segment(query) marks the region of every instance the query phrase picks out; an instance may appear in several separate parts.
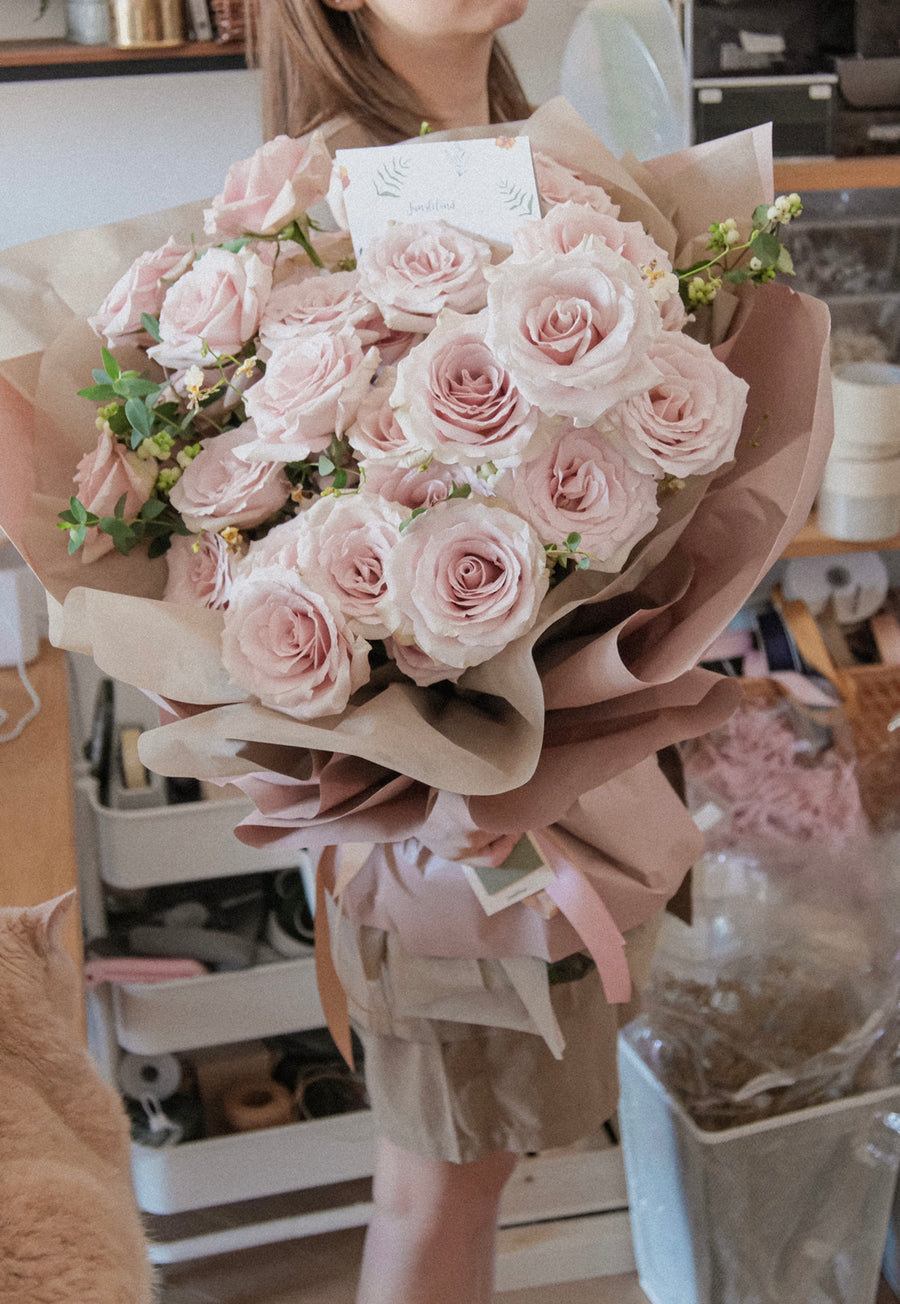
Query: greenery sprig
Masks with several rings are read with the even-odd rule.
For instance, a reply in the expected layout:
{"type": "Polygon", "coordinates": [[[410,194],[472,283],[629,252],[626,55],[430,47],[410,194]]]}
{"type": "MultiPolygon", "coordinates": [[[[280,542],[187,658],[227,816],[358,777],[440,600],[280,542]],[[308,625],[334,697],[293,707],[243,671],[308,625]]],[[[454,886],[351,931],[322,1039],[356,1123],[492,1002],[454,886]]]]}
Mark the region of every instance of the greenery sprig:
{"type": "Polygon", "coordinates": [[[712,303],[724,281],[737,286],[746,283],[763,284],[780,274],[794,275],[794,266],[789,252],[780,239],[779,228],[788,224],[802,212],[802,203],[797,193],[779,197],[772,205],[759,205],[752,214],[752,228],[748,239],[742,243],[737,221],[733,218],[713,223],[708,228],[710,238],[707,249],[713,256],[698,261],[688,268],[677,270],[680,294],[685,305],[691,309],[712,303]]]}

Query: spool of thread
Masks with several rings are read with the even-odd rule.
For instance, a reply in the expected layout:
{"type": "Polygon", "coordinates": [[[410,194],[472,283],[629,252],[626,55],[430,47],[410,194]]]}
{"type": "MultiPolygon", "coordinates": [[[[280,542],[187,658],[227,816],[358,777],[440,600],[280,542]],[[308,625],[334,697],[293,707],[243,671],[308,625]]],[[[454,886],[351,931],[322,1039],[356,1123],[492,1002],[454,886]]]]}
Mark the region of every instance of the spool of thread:
{"type": "Polygon", "coordinates": [[[789,600],[802,599],[814,617],[820,615],[830,600],[835,619],[842,625],[850,625],[869,618],[882,606],[889,589],[889,575],[883,559],[875,552],[858,553],[791,559],[786,565],[783,583],[785,597],[789,600]]]}
{"type": "Polygon", "coordinates": [[[182,1071],[178,1060],[173,1055],[145,1056],[132,1053],[124,1053],[120,1060],[117,1073],[120,1090],[130,1099],[137,1100],[149,1095],[162,1102],[175,1094],[181,1085],[182,1071]]]}
{"type": "Polygon", "coordinates": [[[292,1095],[284,1085],[268,1078],[257,1077],[237,1081],[226,1090],[223,1100],[223,1110],[228,1127],[235,1132],[247,1132],[286,1124],[294,1120],[292,1095]]]}

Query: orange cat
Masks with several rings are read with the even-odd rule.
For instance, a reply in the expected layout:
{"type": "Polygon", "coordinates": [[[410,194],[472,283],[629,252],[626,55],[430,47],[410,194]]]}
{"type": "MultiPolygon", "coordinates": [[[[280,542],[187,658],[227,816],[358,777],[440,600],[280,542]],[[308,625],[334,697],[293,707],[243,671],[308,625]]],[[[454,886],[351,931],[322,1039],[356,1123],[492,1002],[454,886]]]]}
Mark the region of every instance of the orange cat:
{"type": "Polygon", "coordinates": [[[154,1294],[146,1243],[130,1181],[128,1126],[120,1098],[99,1076],[76,1026],[80,989],[76,969],[59,939],[76,894],[72,892],[35,908],[0,908],[0,1300],[5,1304],[151,1304],[154,1294]]]}

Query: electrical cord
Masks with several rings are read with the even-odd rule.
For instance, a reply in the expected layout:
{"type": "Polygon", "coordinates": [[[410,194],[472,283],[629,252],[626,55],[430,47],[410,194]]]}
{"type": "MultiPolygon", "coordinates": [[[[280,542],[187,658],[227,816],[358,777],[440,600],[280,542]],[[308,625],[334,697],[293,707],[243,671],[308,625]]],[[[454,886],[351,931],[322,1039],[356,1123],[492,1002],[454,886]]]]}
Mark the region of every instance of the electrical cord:
{"type": "MultiPolygon", "coordinates": [[[[41,701],[28,676],[23,659],[21,655],[16,664],[20,679],[30,698],[32,705],[20,719],[13,729],[0,735],[0,743],[10,742],[20,736],[30,721],[34,719],[41,708],[41,701]]],[[[8,712],[0,706],[0,727],[8,721],[8,712]]]]}

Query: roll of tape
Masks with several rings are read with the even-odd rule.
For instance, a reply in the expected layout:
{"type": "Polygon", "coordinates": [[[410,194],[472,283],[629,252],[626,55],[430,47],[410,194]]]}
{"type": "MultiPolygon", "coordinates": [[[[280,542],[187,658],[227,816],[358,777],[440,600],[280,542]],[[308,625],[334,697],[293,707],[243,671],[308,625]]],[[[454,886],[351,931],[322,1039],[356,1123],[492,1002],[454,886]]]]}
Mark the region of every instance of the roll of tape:
{"type": "Polygon", "coordinates": [[[147,787],[149,782],[147,772],[138,754],[138,740],[142,731],[138,726],[128,726],[120,728],[119,735],[119,755],[122,778],[124,786],[128,789],[137,789],[147,787]]]}
{"type": "Polygon", "coordinates": [[[889,586],[888,571],[882,558],[876,552],[860,552],[826,556],[791,559],[786,566],[783,581],[784,595],[789,600],[802,599],[814,616],[819,615],[830,601],[837,621],[841,624],[850,624],[867,619],[878,611],[885,599],[889,586]]]}
{"type": "Polygon", "coordinates": [[[822,483],[826,489],[857,498],[881,498],[893,495],[900,495],[900,455],[881,461],[860,461],[831,455],[827,460],[822,483]]]}
{"type": "Polygon", "coordinates": [[[163,1102],[178,1091],[182,1079],[182,1071],[178,1059],[171,1055],[145,1056],[125,1052],[120,1060],[117,1074],[120,1089],[125,1096],[137,1100],[149,1095],[163,1102]]]}
{"type": "Polygon", "coordinates": [[[223,1108],[227,1124],[234,1132],[245,1132],[287,1124],[293,1120],[293,1100],[291,1094],[284,1085],[268,1078],[252,1078],[235,1082],[226,1090],[223,1100],[223,1108]]]}

